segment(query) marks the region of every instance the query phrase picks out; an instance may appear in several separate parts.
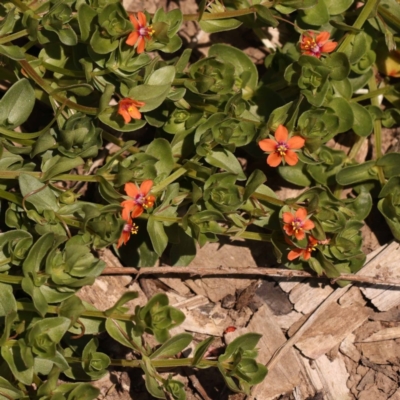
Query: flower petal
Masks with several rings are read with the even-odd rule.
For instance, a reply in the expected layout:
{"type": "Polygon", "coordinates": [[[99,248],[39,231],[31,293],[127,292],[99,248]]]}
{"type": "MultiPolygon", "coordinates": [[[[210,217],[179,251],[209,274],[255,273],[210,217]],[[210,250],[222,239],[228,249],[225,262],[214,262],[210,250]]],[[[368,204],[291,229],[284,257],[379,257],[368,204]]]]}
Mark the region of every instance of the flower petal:
{"type": "Polygon", "coordinates": [[[133,105],[131,105],[128,110],[130,116],[134,119],[141,119],[141,114],[137,108],[133,105]]]}
{"type": "Polygon", "coordinates": [[[306,261],[310,259],[311,257],[311,251],[305,250],[303,254],[303,259],[306,261]]]}
{"type": "Polygon", "coordinates": [[[151,180],[144,180],[140,186],[140,191],[143,196],[147,196],[147,195],[151,189],[153,185],[153,181],[151,180]]]}
{"type": "Polygon", "coordinates": [[[299,136],[294,136],[287,141],[287,146],[288,144],[289,149],[299,149],[303,147],[304,147],[305,141],[305,139],[299,136]]]}
{"type": "Polygon", "coordinates": [[[122,232],[117,244],[117,248],[119,248],[123,243],[124,245],[129,241],[130,237],[130,232],[126,232],[124,231],[122,232]]]}
{"type": "Polygon", "coordinates": [[[138,11],[137,16],[139,23],[140,27],[145,27],[147,23],[147,20],[145,14],[143,12],[139,12],[138,11]]]}
{"type": "Polygon", "coordinates": [[[292,166],[296,165],[298,161],[298,157],[296,153],[290,150],[287,150],[284,159],[285,157],[285,161],[288,165],[292,166]]]}
{"type": "Polygon", "coordinates": [[[310,230],[314,228],[315,226],[314,222],[309,219],[305,219],[307,220],[303,221],[303,229],[306,230],[310,230]]]}
{"type": "Polygon", "coordinates": [[[300,208],[298,209],[297,209],[295,213],[295,217],[301,220],[302,221],[304,221],[306,219],[307,215],[307,210],[304,208],[300,208]]]}
{"type": "Polygon", "coordinates": [[[124,121],[126,124],[130,122],[131,121],[131,117],[129,113],[126,109],[123,108],[119,108],[117,113],[123,117],[124,121]]]}
{"type": "Polygon", "coordinates": [[[130,33],[126,41],[126,44],[130,46],[134,46],[137,42],[140,37],[139,33],[138,31],[134,31],[130,33]]]}
{"type": "Polygon", "coordinates": [[[133,219],[138,217],[143,213],[144,209],[141,205],[135,204],[133,207],[132,211],[131,216],[133,219]]]}
{"type": "Polygon", "coordinates": [[[288,236],[292,236],[294,232],[293,227],[292,225],[286,224],[283,227],[283,229],[286,233],[288,236]]]}
{"type": "Polygon", "coordinates": [[[288,138],[288,131],[286,127],[280,124],[275,132],[275,139],[279,142],[286,142],[288,138]]]}
{"type": "Polygon", "coordinates": [[[129,197],[135,198],[139,193],[139,189],[136,184],[129,182],[125,184],[124,189],[126,193],[129,197]]]}
{"type": "Polygon", "coordinates": [[[282,217],[283,221],[287,224],[289,224],[293,222],[295,217],[294,216],[292,213],[288,212],[284,212],[282,215],[282,217]]]}
{"type": "Polygon", "coordinates": [[[282,156],[278,153],[274,152],[267,157],[267,164],[271,167],[276,167],[281,164],[282,160],[282,156]]]}
{"type": "Polygon", "coordinates": [[[145,39],[144,41],[143,37],[139,37],[137,46],[136,50],[137,54],[140,54],[144,52],[145,44],[145,39]]]}
{"type": "Polygon", "coordinates": [[[329,53],[336,49],[338,43],[336,42],[329,41],[323,45],[320,50],[320,51],[324,53],[329,53]]]}
{"type": "Polygon", "coordinates": [[[330,33],[326,31],[323,32],[319,33],[316,38],[316,43],[320,46],[324,44],[325,44],[326,40],[327,42],[330,36],[330,33]]]}
{"type": "Polygon", "coordinates": [[[293,249],[288,253],[287,257],[289,261],[291,261],[299,257],[303,254],[304,250],[299,248],[295,248],[297,249],[293,249]]]}
{"type": "Polygon", "coordinates": [[[139,23],[136,17],[132,14],[128,16],[130,17],[129,18],[133,26],[134,26],[135,30],[137,30],[141,27],[139,27],[139,23]]]}
{"type": "Polygon", "coordinates": [[[262,139],[258,144],[261,149],[262,150],[266,152],[271,152],[275,151],[277,143],[277,142],[271,139],[262,139]]]}
{"type": "Polygon", "coordinates": [[[299,231],[295,232],[295,236],[298,241],[299,239],[299,241],[304,239],[305,238],[305,234],[304,230],[300,229],[302,230],[297,230],[299,231]]]}
{"type": "Polygon", "coordinates": [[[122,214],[122,219],[123,219],[127,221],[131,219],[130,214],[132,210],[134,205],[133,201],[129,200],[121,202],[121,206],[123,207],[122,214]]]}

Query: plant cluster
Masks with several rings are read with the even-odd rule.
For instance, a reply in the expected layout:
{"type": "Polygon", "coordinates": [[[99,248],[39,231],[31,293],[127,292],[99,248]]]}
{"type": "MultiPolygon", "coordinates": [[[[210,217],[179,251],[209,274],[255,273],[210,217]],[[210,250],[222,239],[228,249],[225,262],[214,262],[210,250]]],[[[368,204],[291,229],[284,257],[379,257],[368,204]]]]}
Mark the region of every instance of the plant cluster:
{"type": "Polygon", "coordinates": [[[256,359],[259,335],[251,333],[235,339],[216,360],[206,357],[212,338],[198,344],[191,358],[177,357],[194,339],[188,333],[170,337],[169,330],[183,322],[183,313],[169,305],[166,295],[157,295],[130,316],[123,305],[137,295],[128,292],[109,310],[99,311],[75,295],[81,287],[92,284],[106,266],[95,254],[110,245],[126,265],[151,267],[161,255],[173,266],[187,266],[195,256],[197,247],[226,236],[270,243],[279,262],[292,269],[310,269],[333,278],[360,270],[365,260],[360,230],[375,201],[396,239],[400,239],[400,153],[382,153],[382,126],[391,127],[400,121],[399,96],[394,79],[400,75],[399,54],[395,51],[400,27],[400,5],[394,0],[366,0],[363,4],[352,0],[200,1],[198,14],[184,16],[179,9],[148,14],[145,10],[129,15],[118,0],[86,0],[46,1],[4,0],[0,5],[0,186],[2,222],[0,237],[0,399],[95,399],[99,392],[88,383],[57,383],[60,374],[78,382],[99,379],[110,365],[143,368],[147,390],[157,398],[185,399],[183,383],[160,374],[160,369],[187,365],[198,368],[217,367],[231,390],[247,392],[264,378],[267,371],[256,359]],[[265,57],[265,73],[261,76],[250,58],[238,48],[214,43],[205,58],[195,59],[190,48],[183,49],[179,31],[184,21],[197,20],[202,30],[209,33],[233,30],[242,26],[262,35],[264,27],[288,27],[283,46],[265,57]],[[135,353],[136,360],[113,360],[98,350],[97,334],[103,331],[135,353]],[[277,172],[286,181],[306,189],[298,197],[281,200],[265,182],[277,172]],[[355,158],[366,139],[374,143],[374,158],[360,164],[355,158]],[[346,136],[353,140],[348,153],[329,144],[346,136]],[[149,346],[143,334],[153,335],[159,346],[149,346]],[[108,153],[108,143],[118,146],[118,151],[108,153]],[[343,189],[351,188],[351,195],[343,196],[343,189]],[[378,96],[386,99],[382,108],[378,96]]]}

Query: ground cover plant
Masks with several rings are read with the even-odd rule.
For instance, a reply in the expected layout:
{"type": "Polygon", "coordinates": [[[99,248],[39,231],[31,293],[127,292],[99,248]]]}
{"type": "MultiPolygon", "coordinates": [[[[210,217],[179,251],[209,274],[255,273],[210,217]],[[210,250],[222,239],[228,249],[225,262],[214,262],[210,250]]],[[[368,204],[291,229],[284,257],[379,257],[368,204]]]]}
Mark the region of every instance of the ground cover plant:
{"type": "Polygon", "coordinates": [[[262,332],[246,334],[234,340],[219,357],[209,357],[210,338],[198,344],[189,359],[176,357],[194,340],[188,333],[171,336],[169,331],[184,321],[183,313],[170,305],[167,296],[158,294],[131,316],[124,305],[138,295],[129,291],[110,309],[101,312],[75,295],[81,287],[92,284],[106,266],[96,252],[110,246],[126,266],[152,267],[161,256],[176,268],[188,265],[196,255],[196,248],[226,236],[270,243],[278,262],[291,269],[304,269],[333,278],[360,270],[365,260],[360,230],[375,203],[396,239],[400,239],[400,153],[382,153],[382,127],[393,127],[400,119],[397,79],[400,75],[399,53],[395,51],[400,24],[400,7],[395,0],[370,0],[356,4],[352,0],[200,1],[198,13],[185,15],[178,9],[150,14],[144,10],[128,15],[118,0],[10,1],[0,4],[0,188],[1,208],[0,259],[0,399],[95,399],[99,391],[87,382],[103,377],[109,366],[142,368],[148,391],[156,398],[185,399],[183,383],[160,372],[176,367],[217,368],[232,391],[249,393],[251,386],[262,381],[268,370],[257,361],[257,344],[262,332]],[[242,50],[223,44],[212,45],[206,58],[196,59],[189,48],[184,48],[179,34],[183,21],[197,21],[204,32],[213,33],[245,27],[256,30],[285,26],[287,33],[283,46],[265,57],[266,72],[259,76],[258,69],[242,50]],[[113,359],[98,350],[98,334],[104,331],[135,354],[135,360],[113,359]],[[285,181],[305,189],[297,198],[280,199],[267,183],[276,170],[285,181]],[[364,142],[370,140],[374,145],[374,156],[359,164],[355,158],[364,142]],[[345,137],[353,143],[349,152],[332,148],[331,144],[345,137]],[[108,153],[108,144],[118,145],[118,151],[108,153]],[[60,376],[67,383],[57,384],[60,376]]]}

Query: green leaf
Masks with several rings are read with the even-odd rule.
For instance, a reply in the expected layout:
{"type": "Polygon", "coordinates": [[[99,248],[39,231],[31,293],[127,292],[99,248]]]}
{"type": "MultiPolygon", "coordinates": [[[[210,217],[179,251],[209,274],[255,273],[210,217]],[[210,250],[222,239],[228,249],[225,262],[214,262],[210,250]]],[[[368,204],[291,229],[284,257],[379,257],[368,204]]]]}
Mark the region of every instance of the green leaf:
{"type": "Polygon", "coordinates": [[[246,82],[245,87],[241,86],[244,91],[249,91],[254,92],[258,85],[258,71],[253,61],[242,51],[234,47],[223,44],[213,44],[209,50],[209,56],[215,56],[221,59],[227,63],[231,63],[235,68],[235,75],[242,80],[246,82]]]}
{"type": "Polygon", "coordinates": [[[332,109],[339,118],[339,128],[337,129],[337,133],[345,132],[351,129],[354,123],[354,115],[351,107],[349,102],[342,98],[337,97],[332,99],[328,105],[328,107],[332,109]]]}
{"type": "Polygon", "coordinates": [[[1,355],[8,365],[16,380],[25,385],[31,386],[33,379],[33,367],[28,367],[26,366],[21,353],[21,348],[18,344],[14,346],[9,346],[7,345],[1,346],[1,355]]]}
{"type": "Polygon", "coordinates": [[[59,207],[57,203],[56,197],[50,188],[42,182],[36,178],[30,175],[21,173],[19,177],[19,184],[22,196],[26,197],[26,202],[31,203],[36,209],[40,214],[45,210],[50,210],[57,211],[59,207]]]}
{"type": "Polygon", "coordinates": [[[353,112],[354,120],[352,128],[354,132],[358,135],[363,137],[367,137],[371,133],[373,129],[373,121],[371,115],[367,110],[367,109],[358,103],[354,102],[350,102],[350,106],[353,112]]]}
{"type": "Polygon", "coordinates": [[[127,291],[129,292],[125,292],[113,306],[106,310],[105,311],[105,316],[109,316],[113,313],[119,309],[126,303],[134,299],[138,298],[138,293],[133,291],[127,291]]]}
{"type": "Polygon", "coordinates": [[[9,397],[7,397],[1,396],[5,399],[21,399],[24,397],[24,393],[11,384],[9,381],[4,378],[0,376],[0,397],[2,393],[3,394],[9,397]]]}
{"type": "Polygon", "coordinates": [[[92,8],[86,4],[81,2],[78,8],[78,19],[79,27],[81,34],[81,39],[84,43],[85,42],[90,38],[90,34],[92,26],[92,23],[97,15],[97,12],[92,8]]]}
{"type": "Polygon", "coordinates": [[[237,175],[237,180],[244,180],[247,178],[244,174],[241,166],[234,154],[229,151],[225,149],[221,149],[219,150],[214,150],[209,153],[205,158],[206,162],[215,167],[220,168],[226,171],[237,175]]]}
{"type": "Polygon", "coordinates": [[[58,308],[58,316],[63,317],[70,319],[71,323],[71,326],[74,325],[81,315],[86,309],[81,299],[75,295],[73,295],[67,299],[62,302],[58,308]]]}
{"type": "Polygon", "coordinates": [[[318,0],[284,0],[279,3],[279,5],[286,7],[291,8],[295,10],[298,9],[307,9],[312,7],[317,4],[318,0]]]}
{"type": "Polygon", "coordinates": [[[278,26],[279,24],[278,20],[274,17],[274,15],[271,10],[267,7],[262,5],[263,4],[257,4],[253,6],[255,9],[257,13],[258,18],[265,23],[266,23],[274,27],[278,26]]]}
{"type": "Polygon", "coordinates": [[[354,0],[324,0],[327,7],[330,15],[337,15],[341,14],[347,10],[353,3],[354,0]]]}
{"type": "Polygon", "coordinates": [[[173,157],[170,143],[165,139],[161,138],[157,138],[152,141],[149,145],[146,150],[146,154],[156,157],[159,161],[155,162],[155,167],[157,171],[158,175],[165,174],[169,174],[172,170],[174,168],[175,162],[173,157]]]}
{"type": "Polygon", "coordinates": [[[39,238],[34,244],[30,250],[28,255],[25,260],[23,264],[23,271],[25,276],[28,276],[29,273],[34,273],[39,271],[42,264],[47,254],[53,246],[54,242],[54,233],[47,233],[39,238]]]}
{"type": "Polygon", "coordinates": [[[350,63],[348,57],[343,53],[333,53],[326,58],[325,63],[331,70],[330,73],[330,78],[336,81],[341,81],[348,77],[350,70],[350,63]]]}
{"type": "Polygon", "coordinates": [[[247,200],[253,193],[257,191],[257,190],[267,179],[264,173],[257,169],[252,172],[252,173],[247,180],[245,189],[243,197],[244,200],[247,200]]]}
{"type": "Polygon", "coordinates": [[[371,179],[378,180],[378,176],[377,171],[375,167],[376,162],[374,160],[370,160],[365,162],[361,164],[349,166],[342,169],[336,176],[336,180],[339,184],[344,186],[371,180],[371,179]]]}
{"type": "Polygon", "coordinates": [[[84,164],[84,161],[80,156],[73,158],[56,155],[49,160],[44,163],[43,167],[43,171],[42,180],[45,181],[50,180],[60,174],[71,171],[73,169],[84,164]]]}
{"type": "Polygon", "coordinates": [[[25,59],[25,55],[22,51],[20,47],[11,45],[9,46],[0,45],[0,54],[4,55],[9,58],[15,60],[23,60],[25,59]]]}
{"type": "Polygon", "coordinates": [[[100,390],[92,385],[88,383],[80,383],[76,385],[76,386],[69,394],[67,400],[93,400],[97,399],[100,394],[100,390]]]}
{"type": "Polygon", "coordinates": [[[226,31],[233,30],[237,28],[242,25],[242,22],[232,18],[228,18],[230,19],[214,20],[206,20],[208,21],[203,20],[199,22],[200,27],[204,32],[209,33],[214,33],[226,31]]]}
{"type": "Polygon", "coordinates": [[[330,17],[329,12],[324,0],[320,0],[311,8],[306,9],[303,11],[299,11],[299,18],[305,23],[309,25],[318,27],[325,24],[329,22],[330,17]]]}
{"type": "Polygon", "coordinates": [[[155,219],[155,217],[151,215],[148,220],[147,226],[147,230],[149,234],[153,247],[156,253],[160,256],[162,255],[168,243],[168,237],[165,232],[163,223],[155,219]]]}
{"type": "Polygon", "coordinates": [[[174,356],[185,349],[189,345],[193,339],[192,335],[187,333],[183,333],[176,335],[171,338],[163,344],[163,345],[150,355],[150,359],[157,359],[174,356]]]}
{"type": "Polygon", "coordinates": [[[304,187],[310,186],[312,185],[312,181],[307,171],[306,165],[299,161],[295,166],[280,166],[278,169],[279,174],[287,181],[296,185],[304,187]]]}
{"type": "Polygon", "coordinates": [[[287,119],[288,115],[288,113],[293,103],[294,102],[289,102],[284,105],[273,110],[270,115],[267,124],[268,129],[275,132],[279,126],[280,125],[284,125],[287,119]]]}
{"type": "Polygon", "coordinates": [[[214,339],[213,337],[210,337],[198,343],[198,344],[195,349],[194,352],[192,363],[193,366],[197,366],[198,367],[199,362],[202,360],[208,349],[212,343],[214,339]]]}
{"type": "Polygon", "coordinates": [[[120,132],[132,132],[140,129],[146,125],[146,121],[144,120],[132,119],[130,123],[125,124],[122,117],[115,112],[117,111],[110,108],[106,108],[105,110],[98,115],[99,120],[108,126],[120,132]]]}
{"type": "Polygon", "coordinates": [[[30,115],[33,109],[35,101],[35,93],[30,83],[27,79],[23,78],[12,85],[7,91],[0,101],[0,126],[2,125],[9,129],[13,129],[26,121],[30,115]]]}
{"type": "Polygon", "coordinates": [[[400,153],[387,153],[379,159],[376,163],[376,165],[382,168],[385,176],[387,179],[400,175],[400,153]]]}
{"type": "Polygon", "coordinates": [[[112,338],[126,347],[142,352],[141,345],[141,339],[138,335],[137,337],[133,336],[135,325],[130,321],[118,321],[107,318],[105,326],[107,332],[112,338]]]}

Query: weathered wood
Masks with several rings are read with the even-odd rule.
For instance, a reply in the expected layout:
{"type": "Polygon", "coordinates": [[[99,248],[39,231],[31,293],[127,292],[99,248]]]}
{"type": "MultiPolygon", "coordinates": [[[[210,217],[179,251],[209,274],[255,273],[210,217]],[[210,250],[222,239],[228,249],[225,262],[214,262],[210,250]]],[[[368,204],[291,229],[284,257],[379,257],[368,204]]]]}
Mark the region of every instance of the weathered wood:
{"type": "Polygon", "coordinates": [[[325,400],[352,400],[353,398],[347,386],[347,381],[349,377],[344,361],[340,356],[331,361],[329,360],[327,356],[324,355],[313,362],[324,388],[325,400]]]}
{"type": "Polygon", "coordinates": [[[303,354],[312,359],[317,359],[343,340],[365,321],[370,313],[369,309],[363,306],[355,304],[349,307],[344,307],[339,305],[335,302],[331,302],[324,312],[318,314],[313,323],[302,335],[296,343],[296,347],[300,349],[303,354]]]}
{"type": "MultiPolygon", "coordinates": [[[[400,259],[400,244],[396,242],[393,242],[385,246],[382,246],[381,251],[364,266],[361,273],[365,276],[386,280],[398,280],[400,277],[400,264],[398,260],[400,259]]],[[[400,305],[400,297],[398,288],[393,286],[381,286],[371,285],[373,286],[360,288],[364,295],[381,311],[387,311],[393,307],[400,305]]]]}
{"type": "MultiPolygon", "coordinates": [[[[295,387],[299,385],[302,380],[302,366],[299,361],[294,350],[292,348],[269,372],[265,380],[254,388],[250,399],[265,400],[273,399],[281,394],[291,391],[295,387]]],[[[272,356],[286,341],[284,334],[276,323],[275,318],[268,306],[263,305],[255,314],[246,328],[239,329],[229,336],[230,341],[241,334],[249,332],[262,332],[263,335],[259,342],[257,347],[259,348],[258,361],[265,364],[272,356]]]]}
{"type": "Polygon", "coordinates": [[[373,342],[382,341],[400,338],[400,326],[396,327],[393,327],[384,329],[377,332],[373,334],[367,338],[361,341],[364,342],[373,342]]]}

